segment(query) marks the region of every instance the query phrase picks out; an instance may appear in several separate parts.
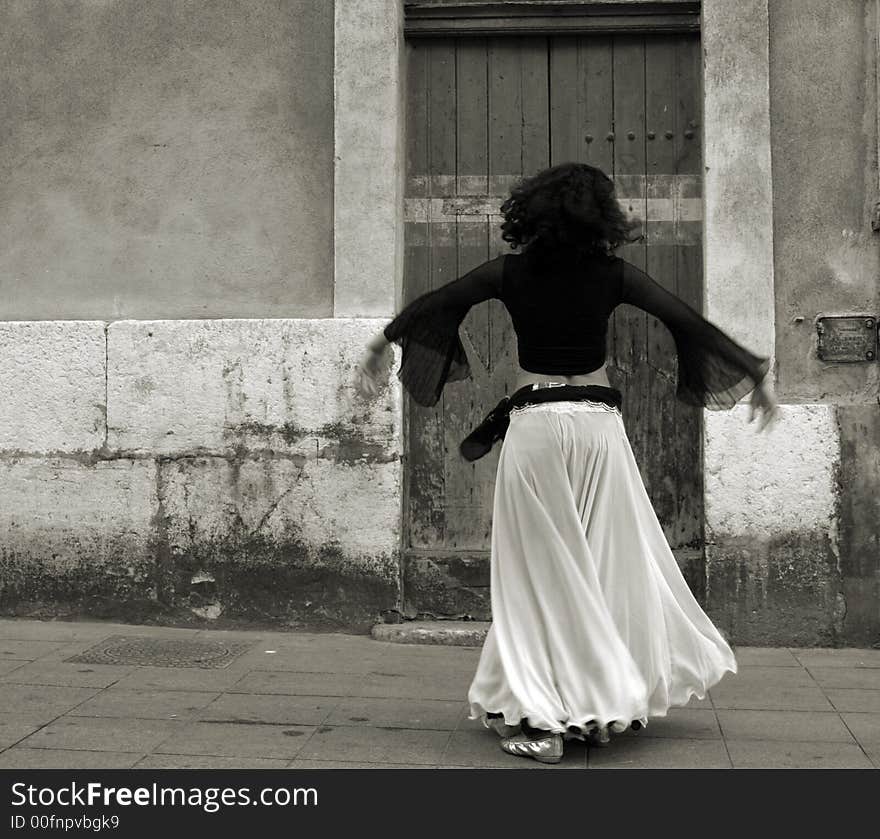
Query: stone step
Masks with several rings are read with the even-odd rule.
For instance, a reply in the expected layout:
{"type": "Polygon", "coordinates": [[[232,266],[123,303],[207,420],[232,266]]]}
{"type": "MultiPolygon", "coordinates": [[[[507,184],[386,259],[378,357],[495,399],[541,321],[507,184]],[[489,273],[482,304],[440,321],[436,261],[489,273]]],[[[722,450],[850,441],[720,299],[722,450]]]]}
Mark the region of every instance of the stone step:
{"type": "Polygon", "coordinates": [[[394,643],[478,647],[482,646],[490,623],[478,621],[450,621],[412,621],[395,624],[376,624],[372,630],[372,637],[377,640],[394,643]]]}

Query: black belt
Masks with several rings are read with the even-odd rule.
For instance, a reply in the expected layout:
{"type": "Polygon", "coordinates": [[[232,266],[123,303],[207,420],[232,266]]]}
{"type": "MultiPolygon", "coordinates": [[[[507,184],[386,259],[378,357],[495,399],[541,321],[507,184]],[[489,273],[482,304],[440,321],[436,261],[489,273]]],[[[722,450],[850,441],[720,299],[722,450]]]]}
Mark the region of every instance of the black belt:
{"type": "Polygon", "coordinates": [[[515,408],[555,401],[587,401],[600,402],[620,410],[622,406],[622,394],[618,389],[596,385],[571,385],[549,382],[542,382],[525,386],[509,396],[505,396],[487,415],[484,419],[460,444],[460,452],[467,461],[474,461],[488,453],[496,442],[503,439],[508,428],[510,411],[515,408]]]}

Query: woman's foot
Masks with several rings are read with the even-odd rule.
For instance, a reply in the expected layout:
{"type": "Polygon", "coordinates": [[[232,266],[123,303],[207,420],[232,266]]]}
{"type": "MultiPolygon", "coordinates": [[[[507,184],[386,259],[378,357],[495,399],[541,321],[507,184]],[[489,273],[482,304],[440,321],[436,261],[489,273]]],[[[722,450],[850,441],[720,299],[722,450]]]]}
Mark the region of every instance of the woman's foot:
{"type": "Polygon", "coordinates": [[[610,734],[608,726],[600,726],[588,732],[587,737],[587,742],[589,746],[596,747],[604,747],[610,744],[610,734]]]}
{"type": "Polygon", "coordinates": [[[485,728],[493,730],[500,738],[506,738],[514,736],[521,733],[522,729],[521,725],[507,725],[502,715],[495,716],[488,715],[483,721],[485,728]]]}
{"type": "Polygon", "coordinates": [[[554,764],[561,762],[563,754],[563,741],[561,735],[547,732],[542,736],[536,736],[523,733],[502,739],[501,744],[502,750],[511,755],[528,757],[543,763],[554,764]]]}

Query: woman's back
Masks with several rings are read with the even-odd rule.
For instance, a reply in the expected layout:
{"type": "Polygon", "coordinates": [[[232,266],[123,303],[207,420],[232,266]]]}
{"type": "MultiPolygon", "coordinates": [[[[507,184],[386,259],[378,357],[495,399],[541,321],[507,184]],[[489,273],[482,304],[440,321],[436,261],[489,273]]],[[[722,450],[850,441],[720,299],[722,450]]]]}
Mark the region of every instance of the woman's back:
{"type": "Polygon", "coordinates": [[[571,254],[566,258],[546,259],[528,251],[521,255],[507,255],[504,259],[501,298],[510,315],[517,338],[519,368],[516,387],[548,377],[571,384],[609,384],[605,370],[608,321],[619,300],[619,271],[613,259],[600,254],[571,254]]]}

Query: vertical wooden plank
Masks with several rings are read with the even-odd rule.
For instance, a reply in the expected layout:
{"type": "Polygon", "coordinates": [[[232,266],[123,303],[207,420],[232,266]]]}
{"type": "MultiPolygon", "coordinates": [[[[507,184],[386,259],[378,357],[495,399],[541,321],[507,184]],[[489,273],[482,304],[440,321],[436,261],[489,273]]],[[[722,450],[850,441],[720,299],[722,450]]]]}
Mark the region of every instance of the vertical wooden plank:
{"type": "MultiPolygon", "coordinates": [[[[523,97],[520,58],[520,39],[507,37],[489,39],[489,187],[492,198],[500,203],[508,196],[511,186],[522,177],[522,158],[523,138],[522,131],[523,97]]],[[[500,301],[494,301],[490,307],[490,357],[494,375],[498,377],[515,356],[515,339],[506,310],[500,301]]],[[[510,252],[509,245],[501,239],[500,229],[495,225],[489,246],[493,255],[510,252]]]]}
{"type": "MultiPolygon", "coordinates": [[[[702,199],[702,60],[699,37],[695,36],[681,36],[675,41],[676,135],[677,184],[676,199],[680,209],[686,201],[694,202],[702,199]]],[[[679,474],[690,482],[682,488],[677,532],[674,536],[677,544],[702,547],[703,539],[702,410],[676,401],[675,405],[680,457],[679,474]]],[[[703,272],[702,221],[685,221],[678,218],[675,225],[676,253],[676,293],[698,311],[703,311],[703,272]]]]}
{"type": "MultiPolygon", "coordinates": [[[[644,38],[640,36],[616,36],[613,41],[614,177],[618,196],[633,213],[643,219],[645,214],[645,139],[644,118],[645,94],[644,38]]],[[[640,464],[648,445],[644,419],[651,415],[652,407],[645,384],[646,318],[642,311],[630,305],[620,305],[614,315],[615,367],[621,381],[625,415],[634,420],[642,417],[642,422],[631,422],[628,427],[631,443],[640,464]]],[[[620,256],[640,268],[645,269],[645,244],[624,245],[619,251],[620,256]]],[[[650,493],[651,476],[643,470],[646,485],[650,493]]]]}
{"type": "MultiPolygon", "coordinates": [[[[442,498],[442,475],[436,469],[436,439],[439,426],[439,411],[426,411],[406,396],[407,456],[406,485],[406,547],[421,546],[432,541],[431,534],[435,533],[440,515],[435,498],[442,498]]],[[[424,207],[424,199],[429,195],[428,172],[428,108],[429,86],[428,61],[431,47],[425,43],[414,43],[408,47],[407,156],[407,172],[405,204],[424,207]]],[[[404,305],[427,291],[431,288],[430,243],[427,218],[417,211],[410,215],[424,220],[405,222],[404,305]]]]}
{"type": "Polygon", "coordinates": [[[608,134],[614,130],[614,116],[613,65],[612,58],[613,52],[612,37],[579,38],[579,58],[580,76],[578,87],[583,103],[583,128],[578,159],[600,168],[611,177],[614,167],[614,143],[607,140],[608,134]]]}
{"type": "Polygon", "coordinates": [[[550,166],[550,155],[548,131],[549,93],[548,58],[548,46],[547,39],[542,37],[523,38],[520,47],[520,53],[522,120],[522,141],[521,170],[524,176],[531,176],[550,166]]]}
{"type": "MultiPolygon", "coordinates": [[[[485,39],[462,38],[457,43],[457,113],[457,166],[456,173],[459,196],[473,196],[483,201],[488,192],[488,107],[487,44],[485,39]]],[[[489,258],[489,215],[469,213],[460,217],[457,224],[458,260],[458,275],[461,276],[489,258]]],[[[462,327],[474,349],[483,368],[489,367],[488,324],[488,306],[479,306],[471,310],[462,327]]]]}
{"type": "MultiPolygon", "coordinates": [[[[675,292],[675,246],[670,229],[673,223],[675,176],[677,172],[676,148],[678,135],[675,78],[675,37],[655,36],[646,40],[645,50],[646,72],[646,126],[653,139],[646,139],[646,194],[648,200],[643,228],[647,238],[646,259],[646,271],[661,285],[669,291],[675,292]]],[[[652,368],[670,380],[675,376],[674,344],[665,326],[653,316],[647,316],[647,361],[652,368]]]]}
{"type": "MultiPolygon", "coordinates": [[[[488,535],[485,531],[486,506],[485,489],[477,480],[477,464],[465,461],[458,452],[459,441],[485,416],[486,389],[489,378],[489,307],[483,302],[471,309],[459,330],[470,361],[473,380],[447,385],[444,416],[445,460],[444,464],[447,524],[446,548],[470,550],[488,547],[488,535]]],[[[456,59],[457,184],[459,196],[478,196],[484,201],[488,188],[488,110],[487,45],[485,39],[461,39],[457,42],[456,59]]],[[[488,215],[460,215],[457,223],[458,275],[462,275],[488,259],[488,215]]]]}
{"type": "MultiPolygon", "coordinates": [[[[675,36],[654,36],[645,39],[646,119],[646,185],[647,204],[643,230],[647,238],[646,271],[661,285],[671,291],[675,290],[675,246],[671,239],[673,208],[673,187],[677,164],[676,145],[675,36]]],[[[680,458],[683,439],[677,432],[676,423],[677,412],[674,385],[676,362],[674,343],[666,327],[655,317],[647,315],[647,384],[655,410],[647,432],[648,442],[644,454],[644,468],[652,477],[652,502],[667,538],[675,546],[681,483],[689,479],[680,472],[680,458]]]]}
{"type": "Polygon", "coordinates": [[[506,197],[512,184],[522,176],[522,152],[523,144],[522,121],[522,84],[520,58],[520,38],[506,37],[490,38],[488,43],[489,63],[489,194],[502,198],[506,197]]]}
{"type": "MultiPolygon", "coordinates": [[[[418,429],[411,437],[413,491],[410,509],[410,540],[412,548],[435,548],[443,544],[446,530],[445,477],[443,469],[444,447],[443,397],[432,409],[412,405],[410,413],[413,427],[418,429]]],[[[439,39],[426,44],[426,179],[428,199],[455,193],[455,77],[454,42],[450,39],[439,39]]],[[[456,271],[455,223],[436,222],[428,211],[428,233],[429,263],[428,288],[437,288],[453,279],[456,271]]]]}
{"type": "Polygon", "coordinates": [[[456,170],[456,81],[455,42],[450,38],[431,40],[429,49],[428,70],[429,76],[428,99],[428,142],[429,188],[431,197],[455,196],[456,186],[455,174],[456,170]]]}
{"type": "MultiPolygon", "coordinates": [[[[582,101],[583,127],[581,134],[581,151],[579,159],[599,168],[609,176],[613,178],[614,166],[614,143],[607,138],[614,128],[613,51],[613,39],[609,36],[599,37],[583,37],[578,40],[579,66],[579,79],[577,83],[578,99],[582,101]]],[[[611,317],[606,340],[609,381],[614,386],[620,385],[615,357],[617,317],[611,317]]]]}
{"type": "Polygon", "coordinates": [[[550,92],[550,153],[551,165],[579,159],[584,125],[583,106],[583,93],[579,71],[579,39],[575,36],[557,36],[550,39],[550,92]]]}
{"type": "Polygon", "coordinates": [[[427,167],[427,61],[428,47],[423,43],[409,42],[406,49],[406,83],[407,87],[406,100],[406,171],[405,198],[422,198],[428,195],[426,179],[427,167]]]}

